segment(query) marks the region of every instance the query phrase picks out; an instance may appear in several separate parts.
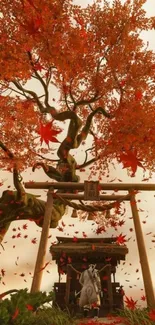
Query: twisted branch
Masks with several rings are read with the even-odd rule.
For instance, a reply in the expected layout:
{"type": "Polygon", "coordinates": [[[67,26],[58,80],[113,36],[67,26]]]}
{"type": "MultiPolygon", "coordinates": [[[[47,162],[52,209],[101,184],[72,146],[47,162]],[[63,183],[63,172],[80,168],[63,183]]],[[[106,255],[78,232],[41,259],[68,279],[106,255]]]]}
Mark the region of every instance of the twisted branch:
{"type": "Polygon", "coordinates": [[[63,177],[63,176],[60,172],[56,170],[57,169],[51,166],[48,166],[41,162],[36,163],[33,167],[32,170],[34,172],[37,167],[40,166],[41,166],[48,177],[57,181],[62,181],[63,177]]]}
{"type": "Polygon", "coordinates": [[[0,299],[1,299],[7,295],[9,294],[16,293],[20,290],[15,289],[11,289],[7,291],[6,291],[1,294],[0,295],[0,299]]]}
{"type": "MultiPolygon", "coordinates": [[[[30,96],[34,99],[38,106],[41,112],[44,113],[46,112],[46,110],[39,99],[39,98],[35,92],[27,89],[23,87],[20,83],[14,80],[13,83],[16,87],[18,89],[23,92],[24,95],[24,93],[27,94],[26,93],[30,95],[32,95],[30,96]]],[[[28,98],[26,96],[24,97],[28,98]]]]}
{"type": "Polygon", "coordinates": [[[94,145],[94,147],[86,149],[85,152],[86,156],[83,164],[79,165],[76,166],[76,169],[79,169],[84,168],[88,166],[93,163],[99,159],[100,159],[100,156],[98,156],[89,160],[90,161],[87,161],[88,155],[88,153],[87,152],[92,150],[96,147],[94,145]]]}
{"type": "Polygon", "coordinates": [[[45,107],[49,107],[49,101],[48,103],[49,98],[48,85],[46,85],[46,84],[35,68],[35,66],[33,62],[32,55],[30,51],[27,52],[28,56],[28,57],[30,61],[30,63],[33,69],[35,75],[37,79],[38,80],[39,80],[44,90],[45,94],[45,99],[44,104],[47,106],[45,107]]]}

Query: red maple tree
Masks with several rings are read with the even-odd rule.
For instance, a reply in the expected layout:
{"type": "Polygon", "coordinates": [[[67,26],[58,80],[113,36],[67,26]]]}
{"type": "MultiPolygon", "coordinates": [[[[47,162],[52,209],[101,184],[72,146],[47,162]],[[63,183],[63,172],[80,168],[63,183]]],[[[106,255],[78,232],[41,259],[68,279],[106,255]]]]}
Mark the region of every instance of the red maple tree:
{"type": "MultiPolygon", "coordinates": [[[[155,161],[155,141],[154,122],[155,118],[154,101],[155,89],[154,85],[155,57],[154,53],[148,49],[140,36],[142,31],[155,28],[154,18],[147,18],[143,6],[146,0],[125,1],[124,5],[118,0],[114,0],[112,4],[99,0],[85,8],[73,4],[72,0],[31,0],[0,0],[0,38],[1,42],[0,75],[0,167],[6,170],[13,171],[16,191],[5,191],[0,200],[0,226],[2,239],[11,221],[19,219],[28,219],[36,221],[37,225],[42,226],[45,203],[32,195],[26,193],[22,184],[21,171],[33,166],[33,171],[37,167],[42,167],[48,176],[56,181],[65,181],[78,182],[79,178],[75,173],[90,165],[94,173],[99,170],[101,176],[108,163],[115,159],[134,174],[138,167],[148,168],[154,171],[155,161]],[[78,149],[84,142],[89,134],[92,138],[91,158],[87,160],[89,151],[86,151],[86,159],[80,166],[70,152],[73,149],[78,149]],[[69,121],[67,133],[59,135],[66,121],[69,121]],[[57,160],[51,158],[57,148],[57,160]],[[10,202],[13,213],[9,214],[10,202]],[[57,100],[52,94],[57,91],[57,100]],[[51,161],[47,164],[50,155],[51,161]]],[[[59,209],[55,209],[51,222],[51,227],[56,227],[65,211],[65,205],[56,197],[55,204],[59,205],[59,209]]]]}

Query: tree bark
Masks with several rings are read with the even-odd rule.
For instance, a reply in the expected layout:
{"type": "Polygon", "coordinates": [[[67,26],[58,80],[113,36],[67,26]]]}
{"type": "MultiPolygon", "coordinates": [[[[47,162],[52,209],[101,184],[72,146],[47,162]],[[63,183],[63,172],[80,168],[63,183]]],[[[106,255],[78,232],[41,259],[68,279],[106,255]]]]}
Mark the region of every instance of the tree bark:
{"type": "Polygon", "coordinates": [[[52,211],[53,205],[53,195],[51,191],[49,189],[47,196],[47,202],[45,208],[45,212],[44,219],[41,236],[40,241],[37,258],[35,268],[32,284],[31,289],[31,293],[37,292],[40,291],[41,282],[45,263],[45,259],[47,247],[49,233],[51,218],[52,211]]]}

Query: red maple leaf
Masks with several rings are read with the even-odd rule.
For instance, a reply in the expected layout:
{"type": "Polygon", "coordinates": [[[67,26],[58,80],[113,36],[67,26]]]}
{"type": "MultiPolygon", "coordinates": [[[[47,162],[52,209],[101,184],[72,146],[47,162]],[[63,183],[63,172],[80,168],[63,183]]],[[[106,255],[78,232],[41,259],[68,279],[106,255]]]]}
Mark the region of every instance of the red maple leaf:
{"type": "Polygon", "coordinates": [[[124,220],[120,220],[118,223],[118,224],[121,228],[122,224],[123,226],[125,222],[124,220]]]}
{"type": "Polygon", "coordinates": [[[125,235],[120,234],[117,238],[116,243],[119,244],[124,244],[126,241],[125,237],[127,236],[125,235]]]}
{"type": "Polygon", "coordinates": [[[28,224],[25,224],[21,227],[25,230],[26,230],[28,226],[26,225],[28,224]]]}
{"type": "Polygon", "coordinates": [[[53,128],[53,120],[51,121],[45,125],[41,122],[40,123],[40,127],[38,133],[40,134],[41,138],[41,145],[43,142],[44,141],[48,146],[49,142],[49,141],[54,142],[59,142],[55,136],[61,132],[63,130],[57,130],[53,128]]]}
{"type": "Polygon", "coordinates": [[[19,21],[19,23],[30,35],[34,35],[34,34],[38,33],[39,30],[43,23],[43,21],[41,15],[35,15],[37,16],[26,19],[24,23],[21,21],[19,21]]]}
{"type": "Polygon", "coordinates": [[[13,315],[12,316],[12,320],[13,320],[17,317],[19,313],[19,309],[17,307],[13,315]]]}
{"type": "Polygon", "coordinates": [[[102,227],[98,227],[96,230],[96,234],[100,234],[106,231],[104,226],[100,226],[102,227]]]}
{"type": "Polygon", "coordinates": [[[137,301],[138,300],[134,301],[131,296],[130,299],[126,296],[125,295],[126,300],[125,301],[127,308],[132,309],[130,310],[134,310],[136,307],[137,301]]]}
{"type": "Polygon", "coordinates": [[[149,315],[150,320],[155,321],[155,309],[152,309],[152,310],[148,312],[148,317],[149,315]]]}
{"type": "Polygon", "coordinates": [[[59,226],[60,227],[57,227],[58,230],[62,232],[65,230],[63,228],[59,226]]]}
{"type": "Polygon", "coordinates": [[[110,222],[111,227],[112,227],[116,228],[118,224],[117,223],[116,221],[112,220],[110,222]]]}
{"type": "Polygon", "coordinates": [[[38,239],[34,238],[31,240],[31,243],[36,244],[37,240],[38,239]]]}
{"type": "Polygon", "coordinates": [[[104,276],[101,278],[105,281],[108,280],[109,277],[105,275],[106,276],[104,276]]]}
{"type": "Polygon", "coordinates": [[[125,152],[121,154],[120,154],[119,158],[119,162],[122,162],[123,166],[123,168],[131,168],[132,172],[132,176],[134,176],[138,166],[144,169],[145,169],[141,162],[140,163],[140,159],[137,158],[137,153],[138,152],[134,151],[133,152],[129,150],[125,152]]]}
{"type": "Polygon", "coordinates": [[[135,97],[136,101],[140,101],[141,100],[143,96],[141,90],[136,90],[135,93],[135,97]]]}
{"type": "Polygon", "coordinates": [[[5,275],[5,272],[7,272],[3,269],[1,269],[1,274],[4,278],[5,275]]]}
{"type": "Polygon", "coordinates": [[[42,71],[44,69],[43,65],[42,65],[38,62],[34,64],[34,69],[37,71],[42,71]]]}
{"type": "Polygon", "coordinates": [[[27,303],[26,307],[28,310],[33,311],[34,309],[34,307],[32,305],[28,304],[27,303]]]}
{"type": "Polygon", "coordinates": [[[141,298],[142,301],[145,301],[146,300],[146,296],[144,295],[142,295],[141,298]]]}
{"type": "Polygon", "coordinates": [[[23,273],[21,273],[20,276],[23,277],[26,275],[23,273]]]}

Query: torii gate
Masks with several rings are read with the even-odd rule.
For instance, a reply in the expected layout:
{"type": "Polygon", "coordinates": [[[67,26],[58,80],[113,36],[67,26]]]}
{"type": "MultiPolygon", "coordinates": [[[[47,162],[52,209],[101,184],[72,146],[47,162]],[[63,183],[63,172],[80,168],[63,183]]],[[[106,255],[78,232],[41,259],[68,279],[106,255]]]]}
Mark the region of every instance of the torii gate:
{"type": "Polygon", "coordinates": [[[138,248],[143,278],[146,298],[147,304],[148,307],[155,308],[155,299],[152,281],[150,271],[143,235],[137,205],[135,198],[135,191],[155,191],[155,184],[128,183],[110,183],[106,184],[102,183],[85,181],[84,183],[62,182],[25,182],[25,188],[34,189],[48,189],[47,200],[45,211],[44,219],[40,241],[34,274],[31,290],[31,292],[36,292],[40,290],[41,281],[42,277],[45,260],[46,250],[49,232],[51,215],[53,204],[53,189],[68,189],[84,191],[84,194],[60,193],[61,197],[65,199],[80,200],[89,200],[93,201],[100,200],[113,201],[115,200],[124,201],[128,200],[130,203],[134,224],[138,248]],[[104,190],[113,190],[128,191],[128,195],[100,195],[97,193],[97,189],[104,190]],[[94,188],[94,197],[92,194],[89,187],[89,184],[93,184],[96,183],[96,186],[92,188],[94,188]]]}

